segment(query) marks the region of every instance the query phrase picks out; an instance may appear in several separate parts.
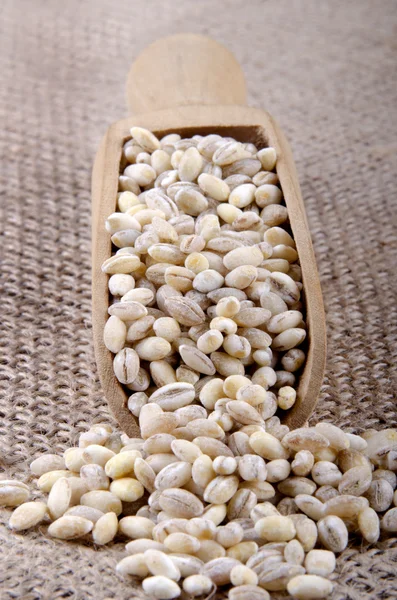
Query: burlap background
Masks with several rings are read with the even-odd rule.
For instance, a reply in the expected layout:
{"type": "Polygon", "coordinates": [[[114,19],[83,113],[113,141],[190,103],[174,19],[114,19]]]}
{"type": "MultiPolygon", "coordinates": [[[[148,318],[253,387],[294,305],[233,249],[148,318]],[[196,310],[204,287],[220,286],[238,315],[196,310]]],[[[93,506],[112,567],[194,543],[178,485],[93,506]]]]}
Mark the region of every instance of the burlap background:
{"type": "MultiPolygon", "coordinates": [[[[394,396],[397,385],[396,250],[396,70],[396,3],[392,0],[293,1],[289,0],[195,0],[134,0],[5,0],[1,1],[0,108],[4,120],[0,131],[2,214],[2,268],[0,333],[1,365],[0,443],[3,477],[17,474],[28,480],[27,461],[50,449],[61,451],[93,422],[110,418],[98,382],[93,355],[90,324],[90,171],[97,145],[108,124],[125,116],[124,83],[131,60],[146,44],[166,34],[184,31],[207,33],[226,45],[237,55],[246,73],[252,105],[266,107],[280,122],[293,146],[315,246],[327,312],[329,348],[328,369],[319,406],[313,419],[325,418],[354,431],[396,425],[397,415],[394,396]]],[[[123,544],[98,550],[83,545],[50,541],[40,531],[16,536],[1,527],[0,598],[29,600],[139,598],[143,595],[115,576],[114,566],[123,553],[123,544]]],[[[370,548],[357,541],[339,558],[335,599],[397,598],[395,543],[389,541],[370,548]]],[[[5,523],[9,513],[4,510],[1,519],[5,523]]]]}

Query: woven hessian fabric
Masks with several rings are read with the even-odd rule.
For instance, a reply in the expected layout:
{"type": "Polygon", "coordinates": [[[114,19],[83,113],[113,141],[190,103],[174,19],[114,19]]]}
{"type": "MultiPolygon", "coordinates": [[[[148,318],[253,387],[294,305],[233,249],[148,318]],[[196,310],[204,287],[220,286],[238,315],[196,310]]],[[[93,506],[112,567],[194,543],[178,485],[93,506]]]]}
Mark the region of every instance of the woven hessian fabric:
{"type": "MultiPolygon", "coordinates": [[[[162,35],[188,31],[208,34],[231,48],[246,72],[251,105],[268,109],[278,120],[291,143],[296,161],[318,262],[327,315],[329,354],[322,394],[312,422],[322,418],[354,431],[397,425],[395,394],[397,388],[396,221],[397,88],[396,84],[397,12],[394,0],[334,0],[317,2],[313,0],[205,0],[193,2],[186,0],[66,0],[2,0],[0,27],[1,195],[0,442],[0,477],[18,476],[29,482],[28,463],[45,451],[64,451],[92,423],[111,419],[98,382],[91,336],[90,209],[90,173],[94,155],[106,126],[126,115],[124,84],[131,61],[143,47],[162,35]]],[[[0,599],[91,600],[144,598],[137,587],[116,577],[114,566],[124,553],[122,542],[96,550],[88,544],[53,541],[45,536],[45,527],[26,534],[12,534],[6,527],[9,511],[1,510],[0,557],[0,599]]],[[[388,599],[397,597],[396,541],[388,540],[370,547],[357,538],[338,559],[334,600],[388,599]]]]}

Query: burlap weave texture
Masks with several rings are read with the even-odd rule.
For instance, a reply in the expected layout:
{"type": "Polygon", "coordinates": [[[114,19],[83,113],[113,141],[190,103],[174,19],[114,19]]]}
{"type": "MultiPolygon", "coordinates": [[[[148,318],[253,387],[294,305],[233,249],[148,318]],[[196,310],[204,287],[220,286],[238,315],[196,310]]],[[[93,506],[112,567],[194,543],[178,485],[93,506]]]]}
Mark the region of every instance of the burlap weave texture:
{"type": "MultiPolygon", "coordinates": [[[[397,7],[393,0],[266,0],[162,0],[65,0],[2,0],[0,24],[0,168],[1,176],[0,461],[1,477],[18,475],[28,482],[28,462],[44,451],[64,451],[90,423],[110,419],[97,378],[91,339],[90,290],[90,169],[100,138],[110,123],[126,115],[124,85],[130,62],[144,46],[160,36],[183,31],[205,33],[226,44],[242,63],[247,78],[251,105],[267,108],[277,119],[290,140],[298,168],[321,278],[327,314],[329,352],[327,372],[319,405],[313,421],[323,418],[354,431],[396,425],[397,353],[396,265],[397,259],[396,209],[397,99],[396,71],[397,7]]],[[[114,566],[123,553],[123,543],[97,550],[83,544],[51,541],[40,530],[24,535],[11,534],[5,526],[10,511],[0,512],[0,599],[53,600],[64,598],[91,600],[144,598],[143,594],[115,576],[114,566]]],[[[395,539],[368,548],[358,540],[339,557],[334,600],[388,599],[397,597],[395,539]]]]}

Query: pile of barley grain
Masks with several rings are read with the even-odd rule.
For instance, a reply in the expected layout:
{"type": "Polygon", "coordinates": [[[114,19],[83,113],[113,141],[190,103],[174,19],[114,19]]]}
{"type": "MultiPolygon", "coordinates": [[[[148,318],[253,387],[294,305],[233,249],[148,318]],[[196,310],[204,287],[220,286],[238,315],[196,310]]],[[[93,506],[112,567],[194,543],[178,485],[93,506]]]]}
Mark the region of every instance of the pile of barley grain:
{"type": "Polygon", "coordinates": [[[322,599],[331,593],[336,554],[346,549],[350,533],[359,533],[368,544],[376,543],[381,532],[397,532],[397,477],[397,430],[369,431],[358,437],[326,422],[291,432],[274,413],[289,409],[295,401],[295,376],[306,356],[297,347],[305,337],[300,291],[300,272],[293,240],[286,229],[288,217],[274,172],[275,154],[271,147],[258,151],[254,146],[218,136],[182,140],[173,133],[159,142],[149,131],[132,128],[133,139],[123,151],[130,163],[120,178],[119,212],[108,217],[107,227],[120,250],[105,263],[111,293],[122,300],[111,305],[104,335],[106,346],[115,353],[114,368],[118,380],[133,392],[127,404],[139,421],[141,438],[129,438],[100,423],[80,436],[79,447],[67,449],[63,456],[43,455],[30,465],[40,491],[48,494],[47,501],[28,502],[30,494],[27,484],[12,480],[0,480],[0,506],[18,506],[10,518],[10,528],[21,531],[49,521],[48,535],[65,540],[91,536],[94,544],[103,546],[119,536],[132,540],[126,544],[127,556],[115,567],[122,578],[142,578],[142,587],[150,599],[171,600],[182,593],[193,598],[213,597],[217,587],[229,586],[229,600],[269,600],[269,592],[286,590],[297,600],[322,599]]]}
{"type": "Polygon", "coordinates": [[[164,431],[166,414],[159,410],[157,419],[153,421],[152,404],[142,408],[140,419],[142,438],[130,438],[114,431],[107,424],[97,424],[80,436],[79,447],[67,449],[63,456],[46,454],[33,461],[30,471],[38,477],[37,488],[48,495],[47,500],[29,502],[30,491],[26,484],[12,480],[0,480],[0,506],[18,506],[10,518],[10,527],[18,532],[48,522],[48,535],[64,540],[91,537],[95,545],[109,544],[116,536],[130,539],[126,546],[127,554],[116,567],[118,573],[136,585],[136,578],[143,579],[142,585],[149,598],[166,600],[178,597],[182,589],[191,597],[208,597],[217,587],[230,586],[229,600],[269,600],[269,592],[287,590],[295,599],[323,599],[332,592],[331,576],[335,568],[335,555],[347,548],[349,533],[360,534],[371,545],[379,539],[380,531],[397,532],[397,503],[396,481],[397,459],[397,430],[367,431],[362,437],[347,433],[327,422],[293,431],[278,438],[257,426],[232,434],[226,444],[212,437],[200,436],[189,442],[164,431]],[[148,493],[147,502],[132,517],[135,502],[148,493]]]}

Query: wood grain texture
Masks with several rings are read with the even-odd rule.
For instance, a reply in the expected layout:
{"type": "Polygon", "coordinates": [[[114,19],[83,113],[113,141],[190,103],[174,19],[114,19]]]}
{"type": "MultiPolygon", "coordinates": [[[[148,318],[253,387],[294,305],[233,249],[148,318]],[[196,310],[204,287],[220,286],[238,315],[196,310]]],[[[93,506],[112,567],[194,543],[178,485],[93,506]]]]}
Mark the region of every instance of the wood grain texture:
{"type": "MultiPolygon", "coordinates": [[[[296,170],[289,145],[279,127],[267,112],[243,106],[218,105],[208,106],[202,104],[183,106],[188,97],[184,93],[177,98],[175,107],[158,110],[159,106],[150,100],[152,92],[148,92],[145,102],[132,91],[133,79],[131,75],[128,84],[130,105],[139,109],[145,104],[157,110],[139,114],[113,124],[104,137],[95,161],[92,180],[93,219],[92,224],[92,281],[93,329],[95,353],[101,382],[106,399],[121,428],[130,436],[140,436],[137,421],[127,408],[127,395],[113,374],[113,354],[103,344],[103,331],[108,315],[109,295],[107,283],[109,277],[101,271],[102,262],[111,255],[111,240],[104,226],[106,218],[116,209],[119,170],[123,143],[130,137],[131,126],[143,126],[153,131],[160,137],[171,132],[178,132],[184,137],[199,134],[217,133],[224,136],[231,136],[243,142],[252,142],[259,147],[272,146],[276,149],[278,158],[276,167],[289,215],[290,223],[301,263],[307,319],[308,334],[306,343],[307,359],[299,379],[296,403],[283,420],[291,428],[303,426],[312,413],[318,398],[324,374],[326,355],[326,339],[325,318],[321,290],[313,248],[296,170]]],[[[206,39],[199,36],[193,36],[196,45],[198,37],[203,45],[206,39]]],[[[235,98],[245,98],[245,93],[236,93],[235,98]]],[[[221,91],[210,98],[222,98],[221,91]]],[[[212,42],[210,41],[212,59],[214,60],[212,42]]],[[[146,61],[141,60],[141,64],[146,70],[146,61]]],[[[135,75],[140,71],[133,68],[135,75]]],[[[178,65],[178,72],[184,71],[178,65]]]]}

